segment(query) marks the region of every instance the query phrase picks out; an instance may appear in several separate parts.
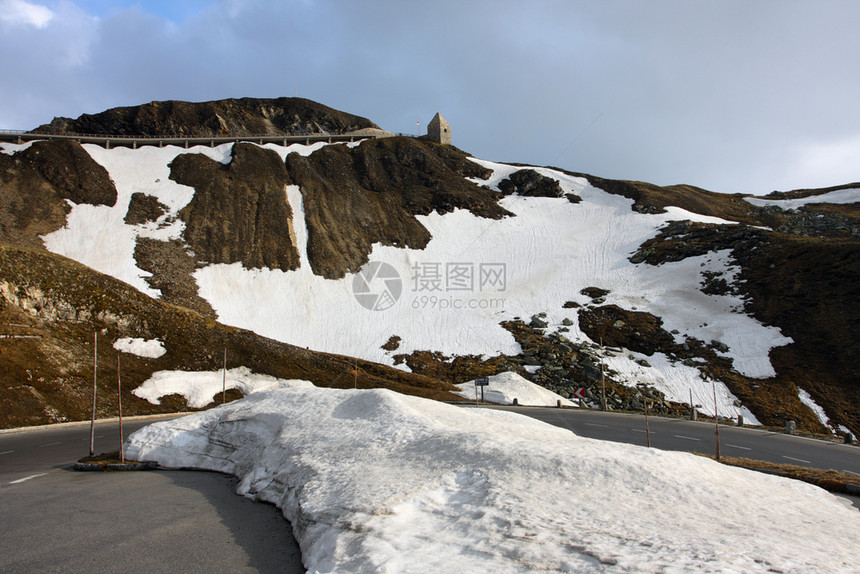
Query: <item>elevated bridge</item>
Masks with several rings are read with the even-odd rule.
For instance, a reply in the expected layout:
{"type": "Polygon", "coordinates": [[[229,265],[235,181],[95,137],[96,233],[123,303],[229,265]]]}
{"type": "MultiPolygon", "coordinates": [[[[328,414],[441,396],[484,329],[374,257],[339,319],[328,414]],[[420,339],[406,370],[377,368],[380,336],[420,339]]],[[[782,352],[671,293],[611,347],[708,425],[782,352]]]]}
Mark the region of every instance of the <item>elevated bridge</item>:
{"type": "Polygon", "coordinates": [[[138,135],[134,136],[87,134],[56,134],[11,130],[0,130],[0,141],[19,144],[39,140],[68,140],[99,145],[108,149],[115,147],[129,147],[134,149],[147,145],[161,147],[169,145],[187,148],[199,145],[213,147],[226,143],[249,142],[261,145],[271,143],[285,146],[296,143],[308,145],[319,142],[332,143],[354,142],[366,139],[373,139],[393,135],[386,132],[373,130],[334,134],[315,134],[295,135],[281,134],[200,136],[160,135],[154,136],[138,135]]]}

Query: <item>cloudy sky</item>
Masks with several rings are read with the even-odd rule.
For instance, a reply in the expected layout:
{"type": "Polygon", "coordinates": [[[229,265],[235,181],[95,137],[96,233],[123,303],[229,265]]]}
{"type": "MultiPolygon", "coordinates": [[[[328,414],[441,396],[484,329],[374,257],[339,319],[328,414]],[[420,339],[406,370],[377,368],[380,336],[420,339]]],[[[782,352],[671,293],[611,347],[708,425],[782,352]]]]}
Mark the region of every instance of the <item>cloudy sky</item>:
{"type": "Polygon", "coordinates": [[[439,111],[451,122],[455,145],[483,159],[557,166],[611,178],[636,179],[661,184],[688,183],[716,191],[755,193],[860,182],[860,2],[853,0],[437,0],[424,2],[405,0],[0,0],[0,129],[31,129],[58,116],[72,117],[155,100],[205,101],[233,97],[302,96],[370,119],[389,131],[416,133],[439,111]]]}

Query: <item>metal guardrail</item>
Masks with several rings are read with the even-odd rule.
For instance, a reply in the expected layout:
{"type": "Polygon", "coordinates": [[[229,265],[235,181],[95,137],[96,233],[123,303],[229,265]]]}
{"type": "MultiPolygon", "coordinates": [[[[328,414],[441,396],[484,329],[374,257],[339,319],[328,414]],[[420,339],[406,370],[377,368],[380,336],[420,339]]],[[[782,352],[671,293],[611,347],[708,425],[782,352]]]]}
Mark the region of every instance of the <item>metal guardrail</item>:
{"type": "Polygon", "coordinates": [[[231,142],[280,143],[284,145],[303,142],[307,144],[323,141],[329,143],[358,141],[364,139],[374,139],[382,136],[375,134],[365,134],[352,132],[325,134],[327,133],[233,135],[192,136],[188,135],[117,135],[66,133],[56,133],[16,130],[0,130],[0,141],[9,141],[20,144],[25,142],[43,139],[72,140],[82,143],[96,143],[110,149],[111,145],[135,148],[139,145],[183,145],[187,148],[193,145],[204,145],[213,146],[231,142]]]}

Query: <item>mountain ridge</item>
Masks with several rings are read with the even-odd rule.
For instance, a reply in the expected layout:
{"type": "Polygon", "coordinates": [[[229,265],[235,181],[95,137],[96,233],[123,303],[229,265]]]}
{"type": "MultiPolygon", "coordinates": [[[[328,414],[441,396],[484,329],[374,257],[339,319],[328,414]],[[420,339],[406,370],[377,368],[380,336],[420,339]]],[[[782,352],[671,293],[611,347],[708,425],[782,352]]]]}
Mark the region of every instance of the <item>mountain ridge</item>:
{"type": "Polygon", "coordinates": [[[114,108],[95,114],[84,114],[75,119],[59,117],[34,129],[34,133],[71,133],[122,136],[143,136],[176,135],[193,137],[220,135],[243,136],[271,134],[276,135],[284,134],[299,135],[330,133],[343,133],[368,129],[378,130],[379,126],[365,118],[343,112],[304,98],[281,97],[269,99],[252,98],[224,99],[197,103],[176,100],[156,101],[141,105],[114,108]]]}

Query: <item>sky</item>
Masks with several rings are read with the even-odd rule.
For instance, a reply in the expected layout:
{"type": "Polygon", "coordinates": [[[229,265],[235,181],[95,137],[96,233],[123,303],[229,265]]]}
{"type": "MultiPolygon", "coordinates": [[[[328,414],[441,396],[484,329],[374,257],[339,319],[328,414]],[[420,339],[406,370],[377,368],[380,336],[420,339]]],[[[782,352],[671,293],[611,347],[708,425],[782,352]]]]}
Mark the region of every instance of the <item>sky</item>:
{"type": "Polygon", "coordinates": [[[549,165],[609,178],[634,179],[664,185],[687,183],[715,191],[763,194],[776,190],[832,186],[860,180],[860,3],[852,0],[624,0],[584,1],[437,0],[433,2],[405,2],[401,0],[190,0],[186,1],[0,0],[0,129],[31,129],[58,116],[71,117],[160,100],[210,101],[224,98],[300,96],[368,118],[391,132],[421,133],[437,111],[450,122],[455,145],[477,157],[495,161],[549,165]]]}

